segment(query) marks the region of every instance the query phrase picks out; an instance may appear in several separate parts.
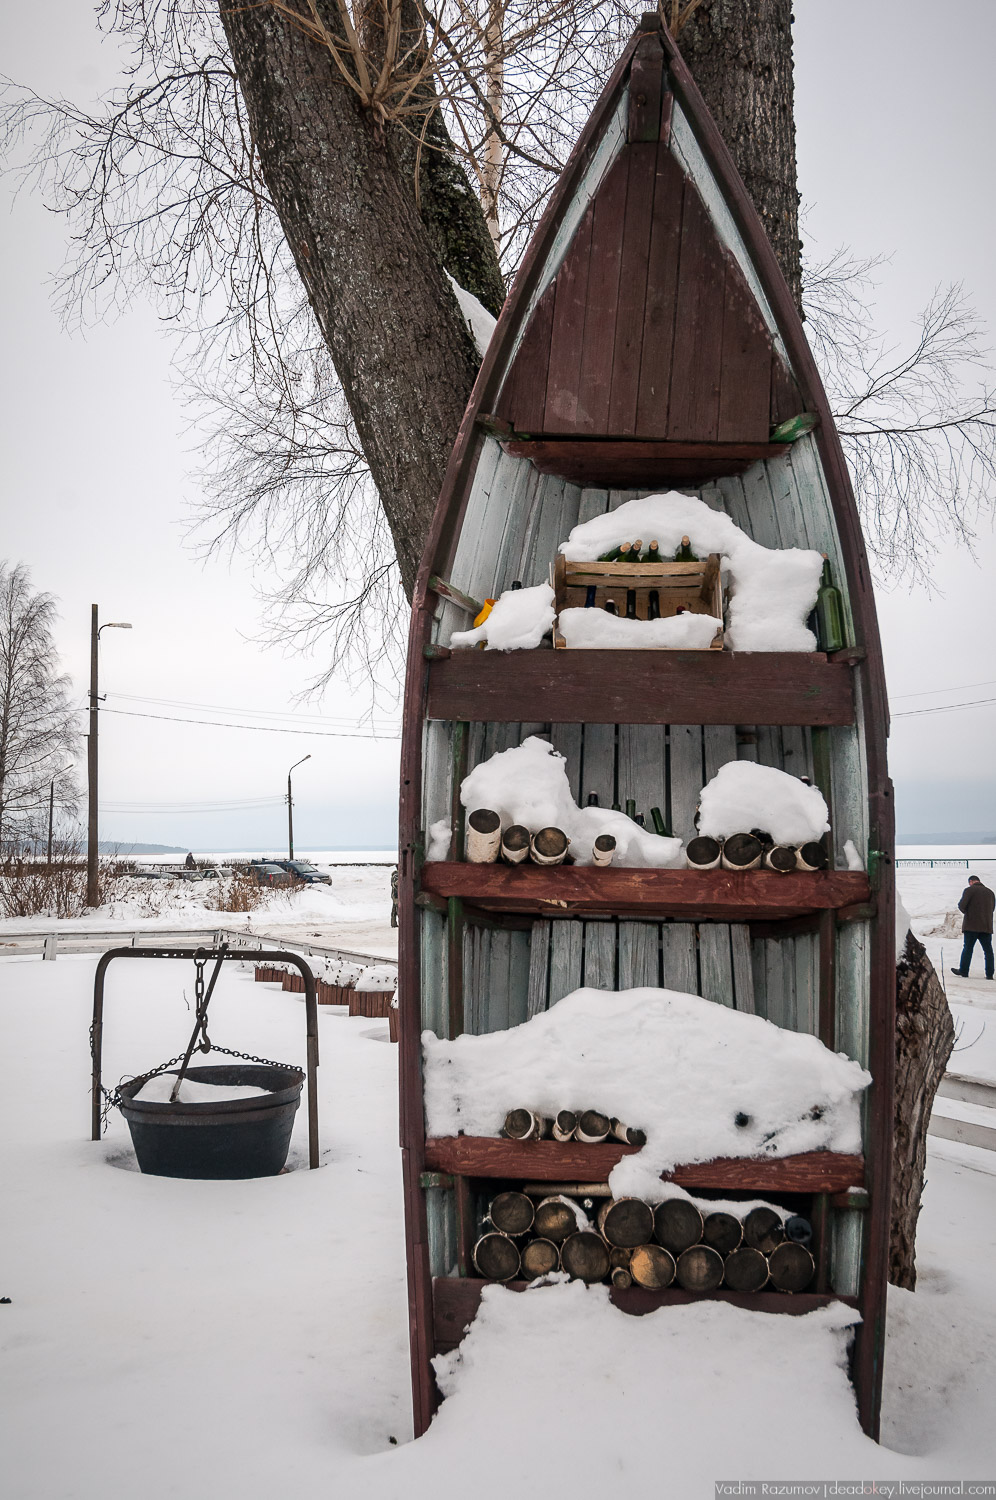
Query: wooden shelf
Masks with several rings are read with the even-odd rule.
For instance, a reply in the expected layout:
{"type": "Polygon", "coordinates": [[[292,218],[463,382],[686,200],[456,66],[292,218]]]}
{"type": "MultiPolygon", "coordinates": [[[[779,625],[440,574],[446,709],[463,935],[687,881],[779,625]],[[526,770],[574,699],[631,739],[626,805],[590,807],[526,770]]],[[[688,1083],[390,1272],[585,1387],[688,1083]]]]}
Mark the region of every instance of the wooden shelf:
{"type": "Polygon", "coordinates": [[[606,438],[574,436],[511,437],[502,444],[508,453],[529,459],[540,473],[552,474],[583,485],[625,488],[696,486],[713,479],[740,474],[757,461],[782,455],[787,444],[764,442],[685,442],[662,439],[606,438]]]}
{"type": "Polygon", "coordinates": [[[811,726],[851,725],[855,717],[851,667],[820,653],[737,653],[725,651],[532,650],[507,653],[466,649],[429,662],[427,717],[455,721],[660,724],[745,724],[811,726]]]}
{"type": "Polygon", "coordinates": [[[867,903],[872,892],[865,872],[839,871],[801,872],[784,875],[768,871],[735,872],[633,868],[598,869],[591,866],[562,866],[549,868],[536,865],[476,864],[461,862],[430,862],[423,865],[420,876],[421,891],[445,900],[453,897],[484,910],[526,912],[550,917],[594,913],[657,918],[671,916],[689,920],[708,919],[726,921],[777,920],[867,903]]]}
{"type": "MultiPolygon", "coordinates": [[[[663,1307],[707,1300],[725,1302],[747,1309],[794,1315],[801,1315],[834,1302],[842,1302],[851,1307],[857,1307],[857,1298],[829,1293],[806,1292],[793,1294],[774,1292],[743,1294],[723,1290],[707,1293],[690,1293],[679,1288],[654,1291],[633,1287],[622,1290],[611,1287],[608,1292],[612,1303],[626,1313],[639,1316],[663,1307]]],[[[435,1345],[437,1352],[447,1352],[461,1342],[468,1325],[476,1314],[484,1287],[493,1284],[480,1279],[469,1278],[435,1278],[432,1284],[435,1345]]],[[[529,1289],[526,1281],[503,1283],[510,1290],[520,1292],[529,1289]]]]}
{"type": "MultiPolygon", "coordinates": [[[[520,1142],[490,1137],[457,1136],[426,1139],[425,1166],[429,1170],[461,1176],[543,1181],[606,1182],[609,1173],[625,1156],[634,1154],[637,1148],[618,1144],[586,1145],[574,1142],[536,1141],[520,1142]]],[[[836,1193],[864,1185],[864,1164],[862,1156],[820,1151],[780,1158],[726,1158],[698,1164],[680,1165],[661,1178],[687,1188],[816,1193],[836,1193]]]]}

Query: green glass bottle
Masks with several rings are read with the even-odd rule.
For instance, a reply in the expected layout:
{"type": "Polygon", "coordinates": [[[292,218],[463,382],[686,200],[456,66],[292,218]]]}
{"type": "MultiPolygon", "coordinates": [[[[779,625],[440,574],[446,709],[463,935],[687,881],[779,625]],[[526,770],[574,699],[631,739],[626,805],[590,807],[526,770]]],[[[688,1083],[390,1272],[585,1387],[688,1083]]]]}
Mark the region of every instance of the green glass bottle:
{"type": "Polygon", "coordinates": [[[587,806],[599,806],[599,801],[598,794],[593,791],[588,793],[587,802],[587,806]]]}
{"type": "Polygon", "coordinates": [[[643,562],[657,563],[661,561],[659,542],[655,539],[649,543],[647,552],[643,558],[643,562]]]}
{"type": "Polygon", "coordinates": [[[631,545],[627,560],[634,563],[639,563],[641,559],[642,545],[642,539],[636,539],[631,545]]]}
{"type": "Polygon", "coordinates": [[[663,837],[670,837],[671,835],[667,827],[665,819],[660,808],[655,806],[650,809],[650,814],[653,824],[655,833],[663,837]]]}
{"type": "Polygon", "coordinates": [[[618,616],[618,609],[614,600],[610,598],[605,601],[603,608],[605,612],[613,616],[618,616]]]}
{"type": "Polygon", "coordinates": [[[637,609],[636,590],[631,588],[626,591],[626,601],[625,614],[627,619],[633,620],[637,619],[637,609]]]}
{"type": "Polygon", "coordinates": [[[610,562],[618,560],[620,553],[620,548],[617,546],[610,549],[605,553],[600,555],[596,560],[600,562],[610,562]]]}
{"type": "Polygon", "coordinates": [[[676,550],[674,556],[674,561],[683,563],[699,561],[697,556],[692,549],[690,543],[690,539],[687,535],[682,537],[680,546],[676,550]]]}
{"type": "Polygon", "coordinates": [[[627,816],[635,821],[636,815],[636,806],[635,799],[625,799],[625,812],[627,816]]]}
{"type": "Polygon", "coordinates": [[[817,597],[816,610],[817,636],[819,649],[826,652],[832,652],[842,649],[845,643],[843,621],[843,610],[840,591],[834,586],[828,558],[825,553],[821,581],[817,597]]]}
{"type": "Polygon", "coordinates": [[[654,620],[660,618],[660,598],[658,590],[654,589],[649,591],[648,596],[648,612],[647,616],[648,620],[654,620]]]}

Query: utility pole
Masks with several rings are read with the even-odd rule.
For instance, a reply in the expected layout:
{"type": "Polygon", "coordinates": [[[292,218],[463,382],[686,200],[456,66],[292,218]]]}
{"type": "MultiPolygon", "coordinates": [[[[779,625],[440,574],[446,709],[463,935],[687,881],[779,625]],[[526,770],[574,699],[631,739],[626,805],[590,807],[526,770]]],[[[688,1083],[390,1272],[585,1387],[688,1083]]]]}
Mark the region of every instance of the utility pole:
{"type": "Polygon", "coordinates": [[[91,635],[89,713],[89,730],[87,742],[88,786],[88,816],[86,905],[94,908],[99,904],[98,891],[98,656],[100,631],[105,628],[117,628],[132,629],[129,622],[109,622],[103,626],[98,626],[98,606],[94,603],[91,608],[91,635]]]}
{"type": "Polygon", "coordinates": [[[292,862],[294,858],[293,837],[292,795],[291,772],[298,766],[311,758],[310,754],[293,764],[288,772],[287,785],[288,827],[288,860],[292,862]]]}

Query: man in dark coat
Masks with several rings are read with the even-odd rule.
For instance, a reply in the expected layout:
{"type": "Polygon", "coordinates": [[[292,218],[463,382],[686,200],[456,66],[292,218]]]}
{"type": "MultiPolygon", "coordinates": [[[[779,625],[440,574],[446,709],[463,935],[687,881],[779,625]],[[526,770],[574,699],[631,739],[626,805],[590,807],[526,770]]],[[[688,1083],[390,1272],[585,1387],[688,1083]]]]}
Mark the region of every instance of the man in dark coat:
{"type": "Polygon", "coordinates": [[[959,966],[951,971],[962,977],[968,977],[971,960],[976,942],[981,946],[985,962],[985,979],[992,981],[994,977],[994,958],[992,942],[994,907],[996,909],[996,894],[982,883],[979,877],[972,875],[958,905],[963,915],[963,949],[959,966]]]}

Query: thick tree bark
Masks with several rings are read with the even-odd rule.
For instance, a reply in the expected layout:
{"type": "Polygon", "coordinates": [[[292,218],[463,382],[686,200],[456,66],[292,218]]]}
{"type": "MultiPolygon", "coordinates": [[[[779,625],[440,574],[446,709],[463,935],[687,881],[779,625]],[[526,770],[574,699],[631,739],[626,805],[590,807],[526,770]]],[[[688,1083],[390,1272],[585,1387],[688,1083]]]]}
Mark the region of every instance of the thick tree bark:
{"type": "Polygon", "coordinates": [[[480,360],[446,278],[437,249],[449,234],[467,245],[475,214],[480,224],[479,260],[485,243],[495,269],[494,254],[478,202],[468,185],[463,195],[453,192],[453,171],[433,165],[432,180],[446,179],[451,202],[427,202],[428,229],[419,212],[410,171],[406,173],[390,129],[381,130],[338,74],[330,54],[268,7],[237,8],[222,4],[221,12],[265,179],[341,382],[395,542],[403,582],[409,597],[450,451],[480,360]],[[453,218],[458,197],[463,235],[453,218]]]}
{"type": "Polygon", "coordinates": [[[893,1173],[889,1276],[893,1284],[913,1290],[916,1284],[915,1239],[924,1178],[928,1124],[934,1097],[954,1045],[954,1025],[944,991],[922,944],[909,932],[904,954],[897,970],[896,1061],[893,1173]]]}
{"type": "Polygon", "coordinates": [[[801,312],[801,274],[795,141],[792,42],[792,0],[704,0],[681,28],[676,40],[733,157],[758,212],[798,307],[801,312]]]}

